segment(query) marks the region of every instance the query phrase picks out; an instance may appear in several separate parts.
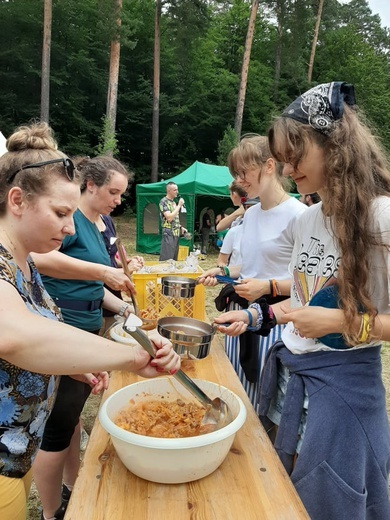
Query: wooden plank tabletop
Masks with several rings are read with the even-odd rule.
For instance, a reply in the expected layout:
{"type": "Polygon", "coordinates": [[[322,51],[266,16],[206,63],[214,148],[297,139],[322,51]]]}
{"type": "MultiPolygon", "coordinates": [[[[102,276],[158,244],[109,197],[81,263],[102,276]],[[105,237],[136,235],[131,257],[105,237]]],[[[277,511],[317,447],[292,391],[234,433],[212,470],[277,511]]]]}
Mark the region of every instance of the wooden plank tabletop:
{"type": "MultiPolygon", "coordinates": [[[[182,364],[183,370],[191,377],[213,381],[227,387],[241,397],[247,409],[247,421],[236,435],[232,448],[222,465],[210,475],[202,479],[185,484],[162,484],[149,482],[134,475],[126,469],[117,456],[108,435],[96,420],[64,520],[149,520],[177,518],[181,520],[303,520],[310,519],[290,480],[278,458],[223,349],[222,338],[218,333],[213,341],[210,355],[201,360],[185,360],[182,364]]],[[[103,400],[120,388],[142,379],[132,374],[123,372],[112,372],[109,390],[104,395],[103,400]]]]}

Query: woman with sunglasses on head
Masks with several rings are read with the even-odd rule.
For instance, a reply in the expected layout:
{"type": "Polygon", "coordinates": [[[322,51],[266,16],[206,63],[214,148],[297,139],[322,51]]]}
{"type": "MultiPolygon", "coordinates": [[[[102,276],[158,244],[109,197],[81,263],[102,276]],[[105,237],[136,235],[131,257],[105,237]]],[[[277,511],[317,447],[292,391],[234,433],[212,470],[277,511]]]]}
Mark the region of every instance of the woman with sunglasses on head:
{"type": "MultiPolygon", "coordinates": [[[[356,107],[353,87],[343,82],[333,82],[314,87],[295,100],[274,123],[269,132],[270,146],[275,157],[284,162],[284,174],[294,179],[301,194],[318,193],[322,201],[314,205],[299,219],[291,266],[293,280],[290,301],[269,308],[263,300],[249,307],[251,318],[259,334],[277,323],[287,323],[281,340],[272,347],[264,369],[260,395],[260,412],[265,426],[278,425],[275,446],[312,520],[345,519],[390,519],[390,506],[388,489],[390,466],[390,438],[384,388],[381,377],[381,340],[390,341],[390,178],[389,161],[356,107]]],[[[237,335],[246,329],[249,317],[238,311],[218,318],[217,322],[234,322],[224,332],[237,335]]]]}
{"type": "MultiPolygon", "coordinates": [[[[222,290],[223,302],[229,301],[229,309],[247,308],[249,303],[262,296],[270,303],[287,298],[290,290],[290,280],[288,268],[294,243],[296,219],[307,208],[285,191],[281,165],[273,158],[269,149],[268,140],[265,136],[252,135],[241,139],[240,143],[228,155],[228,166],[232,175],[247,193],[250,198],[259,197],[260,203],[247,209],[243,220],[240,250],[242,261],[241,265],[218,266],[207,271],[202,275],[201,281],[206,285],[216,285],[215,275],[224,274],[236,279],[239,283],[222,290]]],[[[267,337],[259,337],[249,331],[242,334],[240,338],[225,336],[225,349],[253,405],[257,410],[258,390],[258,383],[266,354],[269,348],[280,335],[284,326],[279,324],[267,337]]]]}
{"type": "MultiPolygon", "coordinates": [[[[64,324],[59,310],[45,289],[29,251],[45,253],[59,247],[65,237],[73,235],[75,231],[73,217],[80,200],[80,179],[71,161],[58,149],[50,129],[45,122],[19,128],[7,141],[7,152],[0,159],[0,302],[0,473],[0,520],[25,520],[27,499],[31,480],[31,467],[41,442],[44,427],[54,403],[61,374],[70,374],[89,383],[95,393],[107,387],[108,382],[106,370],[132,370],[145,377],[156,377],[161,370],[176,371],[180,365],[180,360],[166,340],[156,335],[153,340],[158,350],[156,359],[152,359],[140,346],[133,349],[64,324]]],[[[57,506],[58,514],[53,510],[44,513],[47,518],[62,518],[60,490],[57,506]]]]}

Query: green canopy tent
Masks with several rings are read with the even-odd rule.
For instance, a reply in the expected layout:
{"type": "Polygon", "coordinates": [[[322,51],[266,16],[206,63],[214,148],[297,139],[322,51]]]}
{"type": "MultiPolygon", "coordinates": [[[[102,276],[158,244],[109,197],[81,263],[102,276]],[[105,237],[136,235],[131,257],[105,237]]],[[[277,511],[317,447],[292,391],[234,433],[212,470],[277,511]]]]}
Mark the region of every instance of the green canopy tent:
{"type": "Polygon", "coordinates": [[[186,212],[180,212],[181,223],[192,235],[192,239],[188,241],[181,238],[180,244],[192,247],[197,237],[201,215],[207,207],[213,208],[215,214],[232,205],[229,198],[230,194],[228,187],[233,180],[227,167],[207,164],[196,161],[182,173],[169,179],[156,183],[136,185],[137,232],[136,241],[136,248],[138,252],[158,254],[161,246],[161,223],[158,206],[160,199],[164,197],[166,193],[165,185],[169,182],[175,182],[179,189],[179,195],[184,199],[186,212]]]}

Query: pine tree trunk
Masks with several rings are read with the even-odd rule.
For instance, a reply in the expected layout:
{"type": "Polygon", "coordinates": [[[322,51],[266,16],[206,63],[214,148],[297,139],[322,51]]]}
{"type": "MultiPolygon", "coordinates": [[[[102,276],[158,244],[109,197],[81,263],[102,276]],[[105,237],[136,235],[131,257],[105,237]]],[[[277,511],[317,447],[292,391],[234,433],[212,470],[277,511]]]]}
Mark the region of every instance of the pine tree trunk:
{"type": "Polygon", "coordinates": [[[159,144],[159,107],[160,85],[160,29],[161,7],[161,0],[156,0],[155,13],[155,23],[154,46],[154,70],[153,93],[153,105],[152,128],[152,147],[151,182],[158,182],[158,166],[159,144]]]}
{"type": "Polygon", "coordinates": [[[252,5],[245,45],[239,90],[235,120],[235,131],[238,138],[240,137],[242,128],[243,114],[245,102],[247,82],[253,37],[256,18],[259,2],[258,0],[253,0],[252,5]]]}
{"type": "Polygon", "coordinates": [[[310,83],[312,80],[312,75],[317,44],[320,24],[321,22],[322,11],[323,9],[324,0],[319,0],[318,12],[317,14],[315,27],[313,40],[308,71],[308,82],[310,83]]]}
{"type": "Polygon", "coordinates": [[[120,40],[119,29],[121,25],[121,18],[122,0],[113,0],[117,27],[118,29],[111,42],[110,49],[109,81],[108,86],[107,100],[106,117],[110,127],[108,134],[115,135],[116,122],[117,106],[118,85],[120,58],[120,40]]]}
{"type": "Polygon", "coordinates": [[[275,102],[277,101],[279,92],[279,86],[281,70],[282,45],[283,33],[283,29],[285,14],[285,7],[284,0],[278,0],[276,5],[277,25],[277,40],[275,58],[274,86],[274,91],[273,98],[275,102]]]}
{"type": "Polygon", "coordinates": [[[50,92],[50,65],[51,43],[52,12],[52,0],[44,0],[44,21],[43,38],[42,61],[41,91],[41,121],[49,122],[50,92]]]}

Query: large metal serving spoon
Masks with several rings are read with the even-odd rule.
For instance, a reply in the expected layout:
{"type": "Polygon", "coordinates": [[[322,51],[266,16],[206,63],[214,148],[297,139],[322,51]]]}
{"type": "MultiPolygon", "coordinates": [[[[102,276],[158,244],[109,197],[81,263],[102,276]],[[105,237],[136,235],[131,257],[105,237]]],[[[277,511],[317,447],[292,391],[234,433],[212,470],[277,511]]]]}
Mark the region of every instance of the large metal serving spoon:
{"type": "MultiPolygon", "coordinates": [[[[204,434],[210,431],[215,431],[223,427],[232,420],[230,411],[227,404],[223,400],[218,397],[212,400],[196,385],[194,381],[190,378],[181,370],[173,374],[175,378],[179,380],[181,384],[187,388],[192,394],[202,405],[206,410],[201,425],[204,434]]],[[[142,320],[137,316],[131,313],[123,324],[124,331],[130,335],[149,353],[151,357],[155,358],[155,349],[151,341],[144,331],[139,328],[142,324],[142,320]]]]}

